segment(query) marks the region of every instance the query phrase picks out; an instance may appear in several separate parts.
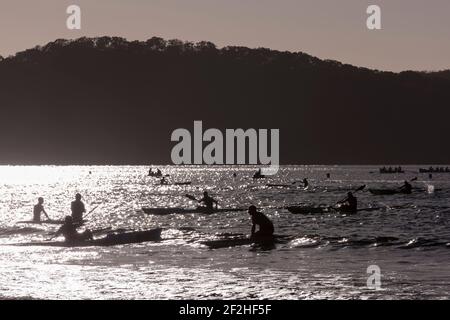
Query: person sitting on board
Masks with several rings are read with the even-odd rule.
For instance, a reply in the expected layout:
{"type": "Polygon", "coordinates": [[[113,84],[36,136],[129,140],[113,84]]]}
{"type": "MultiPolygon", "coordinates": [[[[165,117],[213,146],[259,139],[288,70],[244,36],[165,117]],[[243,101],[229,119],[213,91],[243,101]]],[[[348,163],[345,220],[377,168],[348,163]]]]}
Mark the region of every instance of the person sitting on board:
{"type": "Polygon", "coordinates": [[[70,242],[83,241],[92,240],[93,238],[92,232],[88,229],[82,233],[78,233],[77,230],[78,226],[74,221],[72,217],[73,216],[66,216],[63,224],[54,235],[54,238],[59,236],[62,235],[64,236],[66,242],[70,242]]]}
{"type": "Polygon", "coordinates": [[[266,177],[262,174],[261,168],[259,168],[257,172],[254,174],[253,178],[262,178],[266,177]]]}
{"type": "Polygon", "coordinates": [[[208,192],[206,191],[204,191],[202,199],[198,200],[199,203],[204,203],[205,206],[207,210],[214,210],[214,205],[213,207],[214,203],[217,210],[218,203],[216,200],[209,196],[208,192]]]}
{"type": "Polygon", "coordinates": [[[86,211],[84,203],[81,200],[82,197],[81,194],[77,193],[75,197],[75,201],[71,202],[71,207],[72,217],[73,221],[77,222],[81,222],[83,219],[83,213],[87,212],[86,211]]]}
{"type": "Polygon", "coordinates": [[[272,222],[267,216],[262,213],[257,211],[257,208],[253,205],[249,207],[248,212],[251,217],[252,223],[251,236],[252,238],[257,237],[265,237],[272,236],[274,232],[274,227],[272,222]],[[257,225],[259,226],[259,230],[255,232],[256,227],[257,225]]]}
{"type": "Polygon", "coordinates": [[[308,180],[305,178],[303,180],[304,187],[305,189],[308,188],[309,184],[308,180]]]}
{"type": "Polygon", "coordinates": [[[411,194],[412,192],[412,186],[408,181],[404,181],[404,185],[400,187],[401,191],[406,194],[411,194]]]}
{"type": "Polygon", "coordinates": [[[34,206],[33,211],[33,221],[36,222],[40,222],[41,220],[41,213],[44,213],[48,220],[50,220],[50,219],[43,206],[44,201],[45,200],[41,197],[38,198],[38,203],[34,206]]]}
{"type": "Polygon", "coordinates": [[[347,198],[346,198],[343,200],[337,203],[342,205],[339,208],[340,211],[355,213],[357,212],[357,199],[353,194],[352,192],[348,192],[347,194],[347,198]]]}

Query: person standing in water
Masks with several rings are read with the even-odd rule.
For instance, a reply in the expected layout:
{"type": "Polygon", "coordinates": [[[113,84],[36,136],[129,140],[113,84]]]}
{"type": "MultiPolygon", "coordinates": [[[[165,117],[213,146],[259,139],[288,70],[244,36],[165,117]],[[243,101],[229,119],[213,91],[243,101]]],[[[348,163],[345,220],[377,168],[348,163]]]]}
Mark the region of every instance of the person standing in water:
{"type": "Polygon", "coordinates": [[[79,222],[83,220],[83,213],[87,212],[86,211],[84,203],[81,200],[82,197],[81,194],[77,193],[75,197],[75,202],[74,200],[71,204],[72,219],[76,222],[79,222]]]}
{"type": "Polygon", "coordinates": [[[249,207],[248,212],[251,217],[252,222],[251,237],[265,237],[272,236],[274,232],[274,227],[272,221],[266,216],[262,213],[257,211],[257,208],[253,205],[249,207]],[[256,226],[259,226],[259,230],[257,232],[256,230],[256,226]]]}
{"type": "Polygon", "coordinates": [[[40,222],[41,220],[41,213],[44,213],[48,220],[50,220],[50,219],[43,206],[44,201],[45,200],[41,197],[38,198],[38,203],[34,206],[33,211],[33,221],[36,222],[40,222]]]}

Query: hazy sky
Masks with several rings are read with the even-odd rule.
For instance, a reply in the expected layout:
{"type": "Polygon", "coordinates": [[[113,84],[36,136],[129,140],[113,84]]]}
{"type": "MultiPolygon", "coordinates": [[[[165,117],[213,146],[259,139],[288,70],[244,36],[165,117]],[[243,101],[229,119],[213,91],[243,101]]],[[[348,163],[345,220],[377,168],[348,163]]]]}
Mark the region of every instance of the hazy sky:
{"type": "Polygon", "coordinates": [[[220,46],[239,45],[254,47],[267,47],[281,50],[302,51],[324,59],[332,59],[360,66],[397,71],[408,69],[417,70],[437,70],[450,68],[450,0],[230,0],[38,0],[0,0],[0,55],[6,56],[22,50],[60,38],[77,38],[83,36],[121,36],[131,40],[145,40],[153,36],[193,41],[208,40],[220,46]],[[378,4],[382,10],[382,31],[369,31],[366,27],[366,9],[369,4],[378,4]],[[82,10],[82,31],[71,31],[66,28],[66,7],[72,4],[80,5],[82,10]]]}

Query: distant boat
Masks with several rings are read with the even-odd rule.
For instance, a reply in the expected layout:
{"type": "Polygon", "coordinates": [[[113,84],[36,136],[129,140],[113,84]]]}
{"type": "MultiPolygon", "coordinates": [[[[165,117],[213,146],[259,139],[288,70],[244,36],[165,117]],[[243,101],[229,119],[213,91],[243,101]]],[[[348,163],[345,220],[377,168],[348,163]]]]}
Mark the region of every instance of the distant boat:
{"type": "Polygon", "coordinates": [[[428,168],[430,169],[420,168],[419,171],[421,173],[450,173],[450,169],[447,167],[445,168],[428,168]]]}
{"type": "Polygon", "coordinates": [[[405,173],[401,167],[397,167],[399,168],[380,168],[379,170],[380,174],[392,174],[401,173],[405,173]]]}

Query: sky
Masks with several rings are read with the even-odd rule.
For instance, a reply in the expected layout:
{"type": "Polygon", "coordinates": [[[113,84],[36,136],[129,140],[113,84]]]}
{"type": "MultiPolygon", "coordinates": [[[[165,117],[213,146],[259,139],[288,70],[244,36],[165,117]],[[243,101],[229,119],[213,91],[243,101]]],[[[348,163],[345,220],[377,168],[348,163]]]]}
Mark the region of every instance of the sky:
{"type": "Polygon", "coordinates": [[[154,36],[170,39],[175,38],[186,41],[211,41],[220,46],[235,45],[253,47],[266,47],[279,50],[301,51],[323,59],[331,59],[359,66],[388,71],[419,70],[435,71],[450,68],[450,0],[444,0],[275,0],[94,0],[0,0],[0,55],[5,57],[37,45],[42,45],[59,38],[70,38],[104,36],[120,36],[132,40],[145,40],[154,36]],[[73,4],[80,5],[82,14],[82,30],[68,30],[66,26],[66,8],[73,4]],[[367,8],[371,4],[381,6],[382,30],[368,30],[366,26],[367,8]]]}

